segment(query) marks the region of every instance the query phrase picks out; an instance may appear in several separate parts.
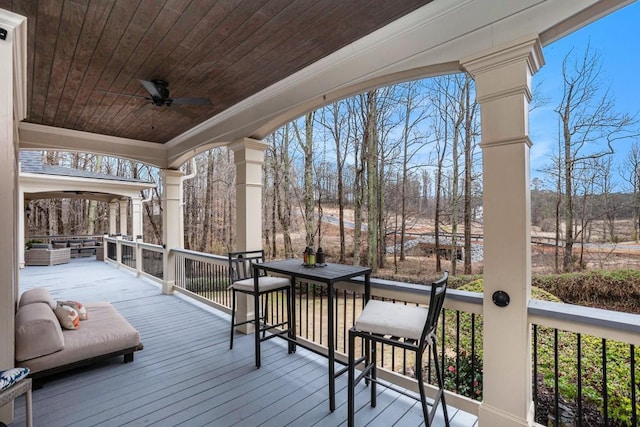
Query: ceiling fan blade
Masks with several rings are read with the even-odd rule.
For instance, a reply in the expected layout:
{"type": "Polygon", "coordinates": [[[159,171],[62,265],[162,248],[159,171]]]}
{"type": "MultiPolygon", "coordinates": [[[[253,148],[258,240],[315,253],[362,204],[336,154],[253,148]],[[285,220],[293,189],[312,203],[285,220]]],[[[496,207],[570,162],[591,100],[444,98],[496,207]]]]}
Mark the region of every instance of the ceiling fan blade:
{"type": "Polygon", "coordinates": [[[96,93],[101,93],[115,96],[119,96],[131,98],[142,99],[148,99],[147,97],[138,95],[134,95],[118,93],[110,92],[105,91],[95,90],[96,93]]]}
{"type": "Polygon", "coordinates": [[[199,116],[191,111],[188,110],[184,108],[178,107],[177,107],[173,110],[175,111],[182,115],[183,115],[193,120],[195,120],[199,118],[199,116]]]}
{"type": "Polygon", "coordinates": [[[211,106],[212,104],[210,100],[205,98],[172,98],[172,103],[176,104],[195,105],[200,105],[211,106]]]}
{"type": "Polygon", "coordinates": [[[162,98],[162,96],[158,90],[158,89],[154,83],[146,80],[138,79],[138,80],[152,97],[158,98],[162,98]]]}
{"type": "Polygon", "coordinates": [[[149,103],[138,109],[138,114],[143,113],[153,108],[154,104],[153,103],[149,103]]]}

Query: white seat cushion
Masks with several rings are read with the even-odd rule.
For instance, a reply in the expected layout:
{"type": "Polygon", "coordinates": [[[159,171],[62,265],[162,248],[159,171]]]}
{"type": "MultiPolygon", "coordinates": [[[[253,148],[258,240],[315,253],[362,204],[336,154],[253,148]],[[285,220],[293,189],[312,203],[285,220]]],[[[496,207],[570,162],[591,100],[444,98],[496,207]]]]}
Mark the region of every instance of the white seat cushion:
{"type": "MultiPolygon", "coordinates": [[[[259,288],[260,292],[273,290],[290,286],[290,279],[288,278],[277,277],[267,276],[261,276],[259,279],[259,288]]],[[[254,291],[254,278],[249,278],[243,280],[237,281],[232,284],[231,287],[241,291],[250,292],[254,291]]]]}
{"type": "Polygon", "coordinates": [[[355,328],[360,331],[383,335],[388,335],[419,340],[428,315],[428,309],[422,307],[410,306],[375,300],[370,300],[366,305],[363,311],[355,323],[355,328]]]}

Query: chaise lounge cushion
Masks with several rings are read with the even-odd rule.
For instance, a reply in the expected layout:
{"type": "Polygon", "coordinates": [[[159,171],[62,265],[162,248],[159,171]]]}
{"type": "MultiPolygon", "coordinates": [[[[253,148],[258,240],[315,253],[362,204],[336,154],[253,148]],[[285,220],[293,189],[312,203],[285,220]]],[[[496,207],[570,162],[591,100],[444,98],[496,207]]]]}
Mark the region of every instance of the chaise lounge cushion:
{"type": "Polygon", "coordinates": [[[21,296],[19,302],[19,307],[34,303],[47,303],[52,310],[56,308],[57,304],[53,299],[50,294],[46,289],[42,288],[34,288],[24,292],[21,296]]]}
{"type": "Polygon", "coordinates": [[[65,348],[65,341],[60,324],[53,311],[48,304],[41,302],[36,302],[30,304],[22,305],[18,310],[16,315],[15,336],[15,355],[16,361],[20,362],[58,352],[65,348]]]}

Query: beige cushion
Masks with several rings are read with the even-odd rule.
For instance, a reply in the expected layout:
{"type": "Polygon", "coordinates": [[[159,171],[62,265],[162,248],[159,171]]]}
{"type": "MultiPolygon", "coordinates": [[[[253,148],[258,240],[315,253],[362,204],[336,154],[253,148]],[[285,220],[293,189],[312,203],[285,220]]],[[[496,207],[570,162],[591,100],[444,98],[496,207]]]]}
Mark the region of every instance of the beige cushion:
{"type": "MultiPolygon", "coordinates": [[[[259,278],[259,291],[266,291],[289,287],[291,283],[289,278],[276,277],[268,276],[263,276],[259,278]]],[[[245,279],[235,282],[230,286],[238,290],[246,291],[250,292],[254,291],[254,278],[245,279]]]]}
{"type": "Polygon", "coordinates": [[[65,347],[65,343],[62,331],[59,322],[51,308],[45,303],[33,303],[20,307],[16,315],[15,334],[15,357],[17,361],[23,361],[57,352],[61,350],[65,347]]]}
{"type": "Polygon", "coordinates": [[[415,339],[419,339],[424,328],[428,314],[427,308],[397,304],[375,300],[370,300],[366,305],[363,311],[355,324],[355,328],[360,331],[369,332],[376,334],[385,335],[415,339]]]}
{"type": "Polygon", "coordinates": [[[43,288],[34,288],[24,292],[21,296],[19,303],[19,307],[29,304],[36,303],[45,303],[50,306],[51,310],[55,309],[57,305],[47,290],[43,288]]]}

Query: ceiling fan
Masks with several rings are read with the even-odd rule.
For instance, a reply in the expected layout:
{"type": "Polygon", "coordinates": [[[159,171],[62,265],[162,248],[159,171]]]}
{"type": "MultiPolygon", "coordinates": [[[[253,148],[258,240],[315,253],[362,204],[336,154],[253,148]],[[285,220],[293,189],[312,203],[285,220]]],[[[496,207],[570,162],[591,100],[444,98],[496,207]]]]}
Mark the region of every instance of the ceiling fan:
{"type": "Polygon", "coordinates": [[[167,82],[160,79],[155,79],[150,81],[139,79],[138,80],[149,94],[149,96],[134,95],[117,93],[102,91],[97,91],[99,92],[119,96],[123,96],[148,100],[151,106],[165,106],[169,107],[174,104],[195,105],[209,106],[212,105],[210,100],[206,98],[171,98],[167,82]]]}

